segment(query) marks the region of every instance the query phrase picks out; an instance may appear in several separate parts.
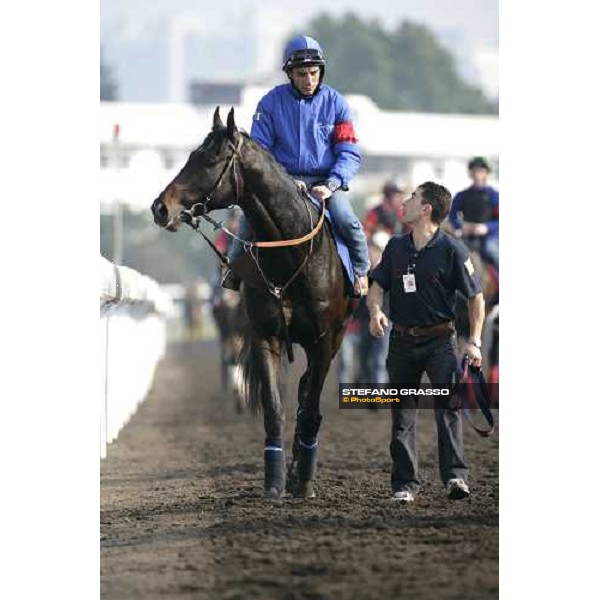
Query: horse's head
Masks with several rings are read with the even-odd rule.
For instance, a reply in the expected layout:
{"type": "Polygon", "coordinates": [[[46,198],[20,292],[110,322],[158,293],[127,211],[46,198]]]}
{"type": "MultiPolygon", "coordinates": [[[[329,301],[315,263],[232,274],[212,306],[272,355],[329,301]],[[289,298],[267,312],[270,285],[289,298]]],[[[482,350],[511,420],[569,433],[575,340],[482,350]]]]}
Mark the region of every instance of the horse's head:
{"type": "Polygon", "coordinates": [[[172,231],[176,231],[181,223],[181,212],[195,207],[196,214],[226,207],[238,202],[242,183],[239,169],[236,164],[244,138],[235,125],[233,107],[229,113],[226,126],[222,123],[218,106],[214,113],[212,130],[198,148],[191,153],[186,164],[151,205],[155,223],[172,231]]]}

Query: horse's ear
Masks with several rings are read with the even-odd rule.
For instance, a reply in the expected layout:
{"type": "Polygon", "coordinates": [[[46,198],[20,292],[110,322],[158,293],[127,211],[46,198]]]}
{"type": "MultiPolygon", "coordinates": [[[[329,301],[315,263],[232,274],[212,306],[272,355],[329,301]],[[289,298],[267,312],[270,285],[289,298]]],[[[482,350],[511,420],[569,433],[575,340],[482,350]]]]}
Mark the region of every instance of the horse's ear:
{"type": "Polygon", "coordinates": [[[232,141],[236,141],[238,136],[239,136],[239,132],[235,123],[234,115],[234,111],[233,106],[228,114],[227,121],[227,134],[228,138],[232,141]]]}
{"type": "Polygon", "coordinates": [[[213,131],[215,131],[218,129],[223,128],[225,127],[221,119],[219,109],[220,111],[220,106],[217,106],[213,116],[213,131]]]}

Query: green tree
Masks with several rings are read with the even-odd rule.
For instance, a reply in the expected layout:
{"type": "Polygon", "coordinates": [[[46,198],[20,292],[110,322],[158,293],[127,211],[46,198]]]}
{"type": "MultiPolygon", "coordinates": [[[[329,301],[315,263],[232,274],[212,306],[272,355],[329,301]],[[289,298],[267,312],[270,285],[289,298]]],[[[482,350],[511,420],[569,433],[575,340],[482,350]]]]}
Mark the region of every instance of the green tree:
{"type": "Polygon", "coordinates": [[[345,94],[363,94],[369,96],[382,108],[393,110],[409,110],[429,112],[485,114],[497,113],[497,107],[485,97],[481,90],[463,80],[457,70],[454,57],[439,42],[434,34],[425,26],[408,21],[403,22],[391,33],[386,32],[377,20],[363,21],[351,12],[337,20],[326,14],[319,15],[308,24],[308,33],[319,40],[325,49],[329,68],[327,73],[328,83],[345,94]]]}
{"type": "Polygon", "coordinates": [[[393,94],[393,63],[390,59],[390,45],[388,37],[377,21],[365,22],[352,14],[348,14],[339,21],[335,21],[330,17],[325,15],[312,21],[310,28],[314,35],[326,49],[326,56],[328,65],[327,80],[333,87],[345,93],[365,94],[371,96],[383,107],[388,106],[393,94]]]}
{"type": "Polygon", "coordinates": [[[398,96],[398,107],[431,112],[464,113],[490,113],[493,109],[492,105],[478,88],[463,81],[458,73],[453,55],[441,46],[432,32],[422,25],[404,21],[391,37],[392,56],[398,58],[394,62],[394,83],[398,96]]]}

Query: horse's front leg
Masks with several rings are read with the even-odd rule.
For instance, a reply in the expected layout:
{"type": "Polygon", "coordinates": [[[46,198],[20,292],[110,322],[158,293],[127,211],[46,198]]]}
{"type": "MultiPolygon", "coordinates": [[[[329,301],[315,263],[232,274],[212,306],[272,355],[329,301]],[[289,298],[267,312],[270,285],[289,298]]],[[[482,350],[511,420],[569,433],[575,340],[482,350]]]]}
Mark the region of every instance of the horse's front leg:
{"type": "Polygon", "coordinates": [[[278,385],[280,362],[281,341],[276,337],[266,338],[255,337],[252,342],[252,361],[254,372],[250,382],[251,388],[251,394],[259,394],[263,410],[265,434],[264,461],[265,468],[264,491],[264,498],[275,499],[280,498],[284,492],[286,480],[285,457],[283,445],[283,437],[284,415],[278,385]]]}

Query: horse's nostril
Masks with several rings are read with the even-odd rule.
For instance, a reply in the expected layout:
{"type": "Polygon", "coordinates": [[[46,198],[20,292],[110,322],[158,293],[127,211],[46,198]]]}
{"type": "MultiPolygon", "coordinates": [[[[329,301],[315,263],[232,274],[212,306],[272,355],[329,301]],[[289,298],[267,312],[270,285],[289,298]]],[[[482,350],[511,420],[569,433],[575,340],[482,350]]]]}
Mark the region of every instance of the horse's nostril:
{"type": "Polygon", "coordinates": [[[166,218],[168,213],[166,206],[162,203],[157,204],[157,209],[156,211],[159,217],[166,218]]]}

